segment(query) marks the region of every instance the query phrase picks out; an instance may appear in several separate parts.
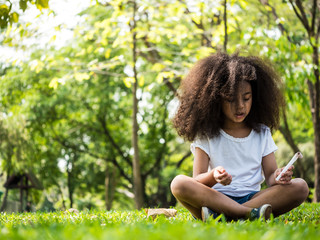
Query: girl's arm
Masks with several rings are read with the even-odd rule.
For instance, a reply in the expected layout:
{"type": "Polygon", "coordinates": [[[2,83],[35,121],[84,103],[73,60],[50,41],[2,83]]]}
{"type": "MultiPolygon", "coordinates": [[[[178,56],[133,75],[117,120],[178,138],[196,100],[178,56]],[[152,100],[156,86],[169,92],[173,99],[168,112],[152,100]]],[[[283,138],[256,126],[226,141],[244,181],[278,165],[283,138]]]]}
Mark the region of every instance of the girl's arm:
{"type": "Polygon", "coordinates": [[[265,177],[266,182],[268,186],[272,186],[278,184],[291,184],[291,180],[293,172],[292,173],[293,167],[292,165],[282,176],[279,181],[276,181],[276,177],[279,175],[282,170],[282,168],[278,168],[277,165],[274,153],[270,153],[270,154],[262,158],[262,165],[265,177]]]}
{"type": "Polygon", "coordinates": [[[214,185],[219,182],[224,185],[227,185],[231,183],[232,179],[231,175],[230,175],[225,171],[223,167],[217,167],[208,172],[209,161],[209,157],[204,151],[199,148],[195,148],[195,152],[193,168],[193,178],[197,181],[209,187],[215,186],[214,185]]]}

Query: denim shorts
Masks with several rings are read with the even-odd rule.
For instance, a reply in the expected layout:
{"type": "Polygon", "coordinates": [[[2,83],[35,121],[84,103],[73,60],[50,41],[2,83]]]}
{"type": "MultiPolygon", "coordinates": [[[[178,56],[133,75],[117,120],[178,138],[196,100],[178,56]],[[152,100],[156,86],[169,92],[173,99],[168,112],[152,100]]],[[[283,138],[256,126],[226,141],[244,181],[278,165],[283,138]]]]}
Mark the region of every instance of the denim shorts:
{"type": "Polygon", "coordinates": [[[242,204],[252,199],[253,196],[257,193],[258,193],[258,191],[254,191],[244,196],[240,197],[236,197],[225,194],[227,196],[240,204],[242,204]]]}
{"type": "MultiPolygon", "coordinates": [[[[237,202],[237,203],[242,204],[252,199],[252,198],[255,194],[259,192],[260,191],[254,191],[244,196],[238,197],[232,196],[225,194],[223,194],[230,198],[237,202]]],[[[219,214],[215,212],[209,208],[208,207],[209,213],[213,216],[211,217],[216,218],[221,214],[219,214]]],[[[227,216],[227,221],[229,220],[227,216]]],[[[193,217],[196,219],[194,216],[193,217]]]]}

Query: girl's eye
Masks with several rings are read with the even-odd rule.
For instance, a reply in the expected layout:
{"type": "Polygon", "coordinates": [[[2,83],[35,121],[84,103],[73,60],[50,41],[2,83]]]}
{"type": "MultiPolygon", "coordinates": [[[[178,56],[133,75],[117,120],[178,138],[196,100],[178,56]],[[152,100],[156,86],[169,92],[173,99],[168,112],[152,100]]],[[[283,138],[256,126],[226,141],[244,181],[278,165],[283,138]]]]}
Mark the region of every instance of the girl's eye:
{"type": "Polygon", "coordinates": [[[248,98],[244,99],[244,101],[249,101],[250,99],[251,98],[248,98]]]}

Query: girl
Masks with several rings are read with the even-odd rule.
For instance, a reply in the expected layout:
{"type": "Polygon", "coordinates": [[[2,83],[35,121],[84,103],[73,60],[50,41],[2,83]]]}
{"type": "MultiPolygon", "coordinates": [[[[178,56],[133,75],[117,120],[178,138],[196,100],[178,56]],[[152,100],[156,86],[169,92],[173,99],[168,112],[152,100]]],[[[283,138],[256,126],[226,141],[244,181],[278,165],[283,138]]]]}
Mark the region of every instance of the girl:
{"type": "Polygon", "coordinates": [[[182,175],[175,177],[171,184],[171,191],[178,201],[190,211],[195,218],[205,220],[212,214],[214,218],[219,214],[223,214],[232,219],[269,219],[271,212],[275,217],[285,213],[298,206],[305,201],[309,192],[306,182],[298,178],[292,179],[293,166],[276,182],[276,178],[281,171],[277,166],[274,153],[277,149],[270,132],[278,126],[280,109],[283,105],[283,99],[280,89],[280,79],[270,66],[257,57],[244,57],[237,54],[230,56],[221,52],[199,61],[192,69],[181,85],[181,91],[180,105],[174,120],[174,125],[179,135],[192,142],[191,149],[194,156],[193,178],[182,175]],[[265,180],[269,188],[261,190],[260,185],[265,180]]]}

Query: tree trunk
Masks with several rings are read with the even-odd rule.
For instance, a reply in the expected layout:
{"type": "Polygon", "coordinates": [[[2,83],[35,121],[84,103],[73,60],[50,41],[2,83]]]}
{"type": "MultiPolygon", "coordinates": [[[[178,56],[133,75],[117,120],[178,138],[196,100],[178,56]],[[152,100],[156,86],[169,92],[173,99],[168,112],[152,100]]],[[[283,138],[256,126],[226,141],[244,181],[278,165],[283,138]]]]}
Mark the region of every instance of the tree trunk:
{"type": "Polygon", "coordinates": [[[227,30],[227,0],[224,0],[224,31],[225,35],[224,42],[224,51],[227,52],[228,35],[227,30]]]}
{"type": "MultiPolygon", "coordinates": [[[[319,61],[319,53],[318,48],[317,46],[319,42],[316,38],[316,43],[313,47],[313,58],[314,70],[315,80],[314,87],[311,89],[309,86],[310,95],[312,107],[312,114],[314,130],[314,134],[315,156],[314,161],[315,175],[315,188],[314,201],[319,203],[320,199],[320,81],[319,66],[320,68],[319,61]]],[[[309,84],[310,86],[310,81],[309,84]]]]}
{"type": "Polygon", "coordinates": [[[72,165],[70,170],[68,169],[69,167],[70,161],[69,164],[67,166],[67,181],[68,191],[70,204],[70,208],[74,207],[73,206],[73,191],[72,176],[73,175],[72,172],[73,165],[72,165]]]}
{"type": "Polygon", "coordinates": [[[315,134],[315,156],[314,160],[315,176],[315,183],[314,181],[315,187],[315,192],[313,201],[315,202],[319,202],[320,200],[320,135],[320,131],[319,127],[320,122],[318,118],[316,125],[317,123],[318,125],[318,127],[314,127],[316,128],[318,132],[316,133],[315,134]]]}
{"type": "Polygon", "coordinates": [[[61,196],[62,200],[62,204],[64,211],[66,209],[66,205],[64,197],[63,190],[58,182],[57,181],[55,182],[57,186],[61,196]]]}
{"type": "Polygon", "coordinates": [[[314,163],[315,179],[314,183],[315,187],[314,201],[319,203],[320,199],[320,92],[319,55],[318,44],[319,46],[320,28],[320,22],[316,20],[319,19],[319,14],[320,10],[319,5],[319,1],[309,1],[312,5],[310,9],[310,13],[306,12],[307,8],[305,8],[300,0],[289,0],[290,3],[296,15],[303,25],[306,31],[308,38],[309,42],[313,49],[312,59],[315,81],[314,83],[310,80],[307,81],[309,90],[310,103],[311,109],[314,132],[314,140],[315,152],[314,163]]]}
{"type": "Polygon", "coordinates": [[[20,181],[20,207],[19,211],[22,212],[23,212],[23,186],[22,188],[23,184],[23,178],[25,177],[22,177],[20,181]]]}
{"type": "Polygon", "coordinates": [[[105,175],[105,204],[106,210],[110,211],[109,210],[111,209],[110,204],[111,206],[110,202],[109,197],[109,186],[110,178],[108,170],[109,170],[108,167],[109,166],[106,166],[105,175]]]}
{"type": "Polygon", "coordinates": [[[2,203],[1,207],[0,212],[3,212],[5,210],[7,202],[8,192],[8,188],[6,188],[2,203]]]}
{"type": "Polygon", "coordinates": [[[132,90],[133,98],[133,103],[132,126],[132,146],[134,151],[133,164],[133,172],[135,203],[137,209],[142,208],[144,202],[142,185],[140,167],[139,149],[138,144],[138,130],[139,128],[137,120],[138,108],[137,90],[138,86],[138,82],[136,65],[137,57],[136,47],[137,43],[136,34],[136,12],[137,8],[136,1],[134,1],[133,14],[133,25],[131,29],[133,36],[133,59],[134,81],[132,90]]]}
{"type": "MultiPolygon", "coordinates": [[[[7,159],[10,159],[8,163],[8,168],[6,170],[6,180],[7,182],[12,171],[11,170],[11,160],[13,153],[12,149],[10,148],[8,148],[7,151],[8,151],[7,154],[7,159]]],[[[3,212],[5,210],[7,202],[8,194],[9,189],[7,187],[5,193],[1,207],[0,212],[3,212]]]]}
{"type": "Polygon", "coordinates": [[[116,184],[116,174],[115,170],[110,170],[110,169],[107,163],[105,174],[105,206],[107,211],[111,210],[114,197],[115,188],[116,184]]]}

